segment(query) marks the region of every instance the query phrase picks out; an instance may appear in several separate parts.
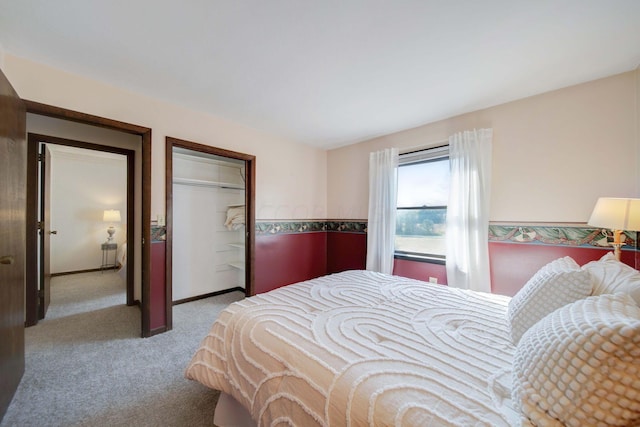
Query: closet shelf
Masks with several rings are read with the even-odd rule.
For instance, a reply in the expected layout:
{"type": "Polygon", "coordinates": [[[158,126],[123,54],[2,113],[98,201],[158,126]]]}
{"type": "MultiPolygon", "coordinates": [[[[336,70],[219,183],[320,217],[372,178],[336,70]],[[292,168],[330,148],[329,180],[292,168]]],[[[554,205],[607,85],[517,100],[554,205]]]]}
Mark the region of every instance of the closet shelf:
{"type": "Polygon", "coordinates": [[[240,262],[232,262],[234,263],[229,263],[229,265],[240,270],[245,270],[245,264],[240,262]]]}
{"type": "Polygon", "coordinates": [[[229,243],[228,245],[233,247],[243,249],[245,248],[245,244],[243,243],[229,243]]]}
{"type": "Polygon", "coordinates": [[[244,184],[230,183],[226,182],[222,182],[203,180],[183,178],[174,178],[173,181],[174,184],[195,186],[208,187],[218,187],[223,188],[245,190],[244,184]]]}

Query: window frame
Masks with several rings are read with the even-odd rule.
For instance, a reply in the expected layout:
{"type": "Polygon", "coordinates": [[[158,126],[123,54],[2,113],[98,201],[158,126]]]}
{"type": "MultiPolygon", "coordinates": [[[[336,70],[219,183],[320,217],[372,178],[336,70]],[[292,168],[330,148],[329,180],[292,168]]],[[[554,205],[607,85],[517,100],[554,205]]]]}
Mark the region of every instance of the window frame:
{"type": "MultiPolygon", "coordinates": [[[[405,166],[438,161],[445,159],[449,160],[449,143],[445,143],[434,147],[411,151],[399,154],[398,168],[405,166]]],[[[446,255],[404,251],[398,250],[394,248],[394,258],[399,259],[439,264],[445,265],[446,261],[446,255]]],[[[398,203],[396,199],[396,211],[403,210],[448,209],[448,205],[440,206],[422,206],[398,207],[398,203]]]]}

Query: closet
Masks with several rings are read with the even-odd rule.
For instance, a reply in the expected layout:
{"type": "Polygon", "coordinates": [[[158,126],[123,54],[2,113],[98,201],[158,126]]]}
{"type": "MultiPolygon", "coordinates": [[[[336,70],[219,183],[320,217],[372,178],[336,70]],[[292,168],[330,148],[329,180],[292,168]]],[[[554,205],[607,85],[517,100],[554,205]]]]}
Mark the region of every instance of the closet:
{"type": "Polygon", "coordinates": [[[167,144],[171,149],[171,236],[172,256],[171,264],[172,302],[178,303],[212,295],[235,289],[247,289],[247,246],[250,241],[248,229],[249,220],[247,207],[248,193],[246,160],[186,148],[172,144],[167,144]]]}

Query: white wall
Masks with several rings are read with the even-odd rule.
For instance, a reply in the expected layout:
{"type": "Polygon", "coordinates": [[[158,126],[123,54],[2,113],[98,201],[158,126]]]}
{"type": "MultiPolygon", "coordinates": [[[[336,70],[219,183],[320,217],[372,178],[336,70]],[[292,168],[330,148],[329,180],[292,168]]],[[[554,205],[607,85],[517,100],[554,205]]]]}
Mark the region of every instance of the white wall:
{"type": "Polygon", "coordinates": [[[367,215],[368,193],[368,157],[370,152],[393,146],[400,148],[434,146],[446,141],[452,133],[477,128],[492,127],[494,132],[493,147],[491,221],[543,222],[586,222],[599,196],[639,197],[638,134],[638,71],[633,71],[570,87],[459,116],[353,145],[328,151],[328,217],[340,219],[365,219],[367,215]]]}
{"type": "Polygon", "coordinates": [[[21,98],[152,128],[152,198],[151,202],[152,218],[165,213],[165,190],[164,186],[165,168],[164,155],[165,137],[169,136],[225,149],[256,155],[256,219],[305,219],[326,217],[326,151],[292,141],[277,138],[265,133],[239,125],[215,116],[154,99],[12,55],[7,52],[3,70],[21,98]]]}
{"type": "Polygon", "coordinates": [[[636,180],[639,181],[640,186],[640,64],[635,71],[636,81],[635,85],[636,101],[635,105],[636,111],[636,139],[638,148],[636,154],[636,160],[637,162],[636,167],[637,173],[636,180]]]}
{"type": "MultiPolygon", "coordinates": [[[[126,156],[68,147],[49,145],[51,153],[51,229],[58,233],[51,236],[51,273],[69,272],[99,268],[102,261],[101,243],[105,242],[107,237],[106,228],[110,225],[102,222],[104,209],[117,209],[121,211],[122,222],[114,224],[116,231],[114,242],[121,244],[126,240],[127,184],[127,169],[126,156]]],[[[110,252],[109,263],[113,262],[114,252],[110,252]]]]}
{"type": "Polygon", "coordinates": [[[585,222],[598,196],[638,196],[638,120],[637,70],[459,116],[328,152],[268,135],[204,113],[187,109],[65,72],[6,53],[4,71],[21,97],[32,100],[152,128],[152,217],[164,213],[164,137],[169,136],[257,155],[257,219],[366,218],[368,194],[368,152],[395,145],[400,148],[433,145],[445,140],[454,132],[488,126],[494,129],[493,181],[491,221],[585,222]]]}

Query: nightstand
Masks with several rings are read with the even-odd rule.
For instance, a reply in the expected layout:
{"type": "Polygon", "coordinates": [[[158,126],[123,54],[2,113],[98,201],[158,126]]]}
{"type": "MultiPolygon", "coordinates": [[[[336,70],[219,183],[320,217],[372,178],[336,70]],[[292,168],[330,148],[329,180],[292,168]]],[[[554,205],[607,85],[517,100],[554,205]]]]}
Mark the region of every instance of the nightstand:
{"type": "Polygon", "coordinates": [[[101,271],[107,269],[112,269],[116,267],[117,249],[117,243],[106,242],[101,244],[102,254],[102,262],[100,268],[101,271]],[[113,251],[113,261],[111,264],[109,261],[110,255],[110,251],[113,251]]]}

